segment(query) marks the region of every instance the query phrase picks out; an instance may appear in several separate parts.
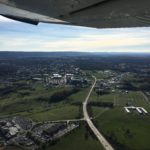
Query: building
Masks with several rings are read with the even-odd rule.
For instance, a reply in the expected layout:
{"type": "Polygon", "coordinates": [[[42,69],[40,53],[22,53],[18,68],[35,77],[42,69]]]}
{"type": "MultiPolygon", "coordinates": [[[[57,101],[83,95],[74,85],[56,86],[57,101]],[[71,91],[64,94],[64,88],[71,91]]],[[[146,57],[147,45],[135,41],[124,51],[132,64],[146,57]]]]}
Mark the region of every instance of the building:
{"type": "Polygon", "coordinates": [[[147,110],[142,107],[138,107],[131,106],[127,107],[124,107],[124,108],[127,113],[131,113],[132,111],[136,111],[140,114],[148,114],[147,110]]]}

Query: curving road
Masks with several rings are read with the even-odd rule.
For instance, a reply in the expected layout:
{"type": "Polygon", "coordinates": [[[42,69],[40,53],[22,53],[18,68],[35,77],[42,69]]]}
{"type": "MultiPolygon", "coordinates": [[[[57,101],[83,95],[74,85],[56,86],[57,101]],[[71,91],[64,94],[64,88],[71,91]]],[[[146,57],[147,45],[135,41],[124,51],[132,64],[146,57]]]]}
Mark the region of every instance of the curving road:
{"type": "Polygon", "coordinates": [[[89,98],[94,88],[97,81],[96,77],[95,76],[91,76],[94,78],[94,82],[85,100],[83,104],[83,114],[86,121],[89,126],[97,138],[104,148],[106,150],[114,150],[114,149],[108,142],[104,137],[98,130],[93,123],[90,118],[87,111],[87,106],[89,98]]]}

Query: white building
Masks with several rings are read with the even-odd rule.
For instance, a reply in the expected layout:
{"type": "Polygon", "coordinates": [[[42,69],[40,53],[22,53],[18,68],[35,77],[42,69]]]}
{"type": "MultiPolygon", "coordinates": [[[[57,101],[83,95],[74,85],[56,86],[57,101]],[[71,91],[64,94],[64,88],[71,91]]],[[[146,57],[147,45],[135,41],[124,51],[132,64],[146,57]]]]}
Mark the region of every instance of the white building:
{"type": "Polygon", "coordinates": [[[127,107],[124,107],[125,111],[128,113],[130,113],[135,110],[140,114],[149,114],[147,113],[149,112],[142,107],[138,107],[131,106],[127,107]]]}

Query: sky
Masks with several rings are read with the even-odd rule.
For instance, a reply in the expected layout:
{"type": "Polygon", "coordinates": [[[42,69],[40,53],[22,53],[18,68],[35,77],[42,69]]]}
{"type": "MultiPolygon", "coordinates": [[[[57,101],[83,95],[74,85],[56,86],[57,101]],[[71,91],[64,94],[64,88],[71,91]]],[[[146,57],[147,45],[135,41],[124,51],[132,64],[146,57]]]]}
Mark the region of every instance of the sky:
{"type": "Polygon", "coordinates": [[[98,29],[83,27],[71,26],[65,25],[47,24],[41,23],[37,26],[32,25],[11,20],[0,16],[0,51],[27,51],[25,52],[34,51],[44,51],[48,52],[57,51],[65,51],[88,52],[135,52],[139,53],[142,52],[146,52],[150,53],[150,27],[142,28],[131,28],[109,29],[98,29]]]}

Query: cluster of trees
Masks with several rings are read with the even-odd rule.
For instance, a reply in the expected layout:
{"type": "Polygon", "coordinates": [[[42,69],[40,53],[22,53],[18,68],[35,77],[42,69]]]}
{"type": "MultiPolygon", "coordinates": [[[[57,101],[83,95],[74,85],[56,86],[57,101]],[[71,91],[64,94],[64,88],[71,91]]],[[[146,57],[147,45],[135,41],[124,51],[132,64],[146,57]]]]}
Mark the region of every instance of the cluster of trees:
{"type": "Polygon", "coordinates": [[[150,89],[150,83],[149,85],[150,82],[146,82],[148,83],[144,83],[140,85],[138,89],[144,91],[149,91],[150,89]]]}
{"type": "Polygon", "coordinates": [[[16,91],[16,88],[12,87],[6,87],[4,88],[0,88],[0,96],[4,96],[16,91]]]}
{"type": "MultiPolygon", "coordinates": [[[[18,90],[22,90],[23,88],[23,90],[27,89],[31,90],[31,87],[27,85],[24,83],[18,83],[16,84],[12,85],[14,86],[9,86],[1,88],[0,89],[0,96],[5,96],[9,94],[17,91],[18,90]]],[[[24,97],[26,94],[28,93],[24,93],[24,97]]]]}
{"type": "Polygon", "coordinates": [[[106,107],[113,108],[114,107],[114,103],[112,102],[90,102],[89,105],[92,106],[106,107]]]}
{"type": "Polygon", "coordinates": [[[95,135],[91,129],[90,129],[89,125],[85,122],[83,122],[83,125],[85,129],[84,137],[86,141],[87,140],[92,137],[93,139],[97,140],[96,136],[95,135]]]}
{"type": "Polygon", "coordinates": [[[22,91],[20,92],[19,93],[19,94],[21,97],[28,96],[31,94],[29,91],[22,91]]]}
{"type": "Polygon", "coordinates": [[[124,80],[120,86],[120,89],[132,91],[138,90],[137,89],[130,81],[126,81],[124,80]]]}
{"type": "Polygon", "coordinates": [[[129,90],[133,90],[134,91],[138,90],[145,91],[149,91],[150,90],[150,86],[149,82],[150,84],[150,79],[146,78],[145,79],[143,78],[142,80],[142,78],[138,80],[128,81],[125,80],[122,82],[122,86],[121,84],[120,89],[129,90]],[[139,84],[139,86],[135,86],[131,83],[139,84]]]}
{"type": "Polygon", "coordinates": [[[109,92],[108,90],[104,90],[98,89],[95,91],[98,96],[106,94],[110,93],[109,92]]]}
{"type": "Polygon", "coordinates": [[[16,66],[11,64],[12,63],[8,64],[10,63],[5,64],[7,63],[0,63],[0,76],[4,76],[5,77],[7,75],[13,74],[17,71],[17,67],[16,66]]]}
{"type": "Polygon", "coordinates": [[[120,143],[120,142],[118,138],[114,132],[110,132],[109,134],[108,132],[106,136],[104,133],[103,133],[108,140],[109,142],[110,140],[110,142],[113,146],[115,149],[122,150],[130,150],[132,149],[127,146],[127,145],[120,143]]]}
{"type": "Polygon", "coordinates": [[[60,91],[53,94],[49,99],[49,103],[56,103],[64,100],[68,100],[66,99],[73,94],[77,93],[78,91],[79,93],[79,89],[74,88],[74,89],[60,91]]]}

